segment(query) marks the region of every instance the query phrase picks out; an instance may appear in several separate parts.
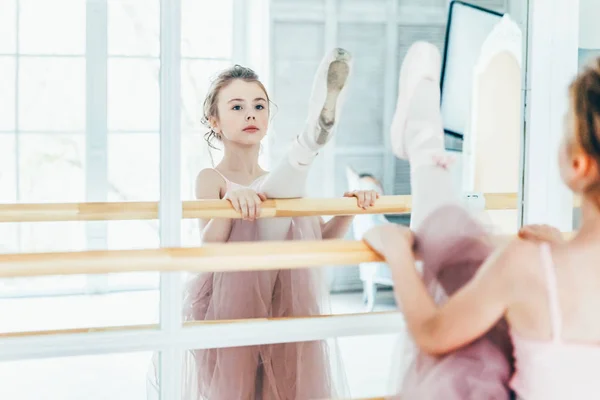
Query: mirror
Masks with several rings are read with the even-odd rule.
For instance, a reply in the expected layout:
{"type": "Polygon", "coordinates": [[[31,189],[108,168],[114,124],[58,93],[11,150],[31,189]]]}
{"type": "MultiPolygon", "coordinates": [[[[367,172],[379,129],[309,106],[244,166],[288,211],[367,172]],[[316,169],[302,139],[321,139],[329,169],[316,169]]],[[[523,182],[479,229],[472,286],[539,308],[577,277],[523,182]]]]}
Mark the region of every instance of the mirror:
{"type": "MultiPolygon", "coordinates": [[[[521,98],[523,31],[525,5],[520,2],[496,1],[415,3],[410,5],[405,1],[335,1],[336,7],[327,7],[325,1],[272,0],[261,17],[270,23],[270,30],[249,27],[247,65],[254,68],[265,85],[274,104],[267,136],[262,142],[261,163],[264,169],[273,171],[282,161],[291,144],[305,127],[315,75],[325,54],[336,45],[352,53],[352,73],[348,79],[343,107],[339,114],[335,138],[324,147],[312,164],[305,179],[307,197],[339,197],[348,190],[376,190],[384,195],[411,195],[409,163],[393,156],[390,141],[390,127],[396,107],[399,69],[410,45],[419,39],[433,43],[443,56],[441,79],[442,99],[441,107],[446,133],[446,149],[454,154],[456,160],[451,169],[457,191],[508,194],[515,202],[512,210],[484,212],[487,222],[500,232],[514,232],[519,224],[516,206],[520,166],[522,113],[521,98]]],[[[327,268],[324,283],[331,299],[329,312],[336,314],[396,310],[390,272],[385,264],[370,263],[365,265],[327,268]]],[[[367,215],[355,217],[345,239],[360,240],[368,227],[387,222],[410,225],[410,215],[367,215]]],[[[208,157],[196,157],[187,179],[193,180],[194,173],[207,165],[208,157]]],[[[197,228],[186,221],[190,234],[185,244],[198,243],[197,228]]],[[[201,142],[184,150],[192,153],[206,147],[201,142]]],[[[212,149],[211,154],[216,164],[224,152],[212,149]]],[[[212,73],[212,77],[223,67],[219,66],[212,73]]],[[[271,239],[284,238],[273,233],[271,239]]],[[[255,8],[250,14],[258,19],[255,8]]]]}

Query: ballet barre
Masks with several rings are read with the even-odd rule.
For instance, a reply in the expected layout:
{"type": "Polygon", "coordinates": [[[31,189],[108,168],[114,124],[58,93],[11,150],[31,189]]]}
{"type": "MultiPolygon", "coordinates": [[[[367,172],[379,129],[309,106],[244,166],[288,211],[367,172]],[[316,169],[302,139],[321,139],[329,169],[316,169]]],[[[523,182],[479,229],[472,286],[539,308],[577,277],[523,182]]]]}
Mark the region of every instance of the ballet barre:
{"type": "Polygon", "coordinates": [[[356,263],[382,261],[381,257],[374,252],[362,241],[332,240],[322,241],[280,241],[258,242],[216,243],[192,248],[167,248],[136,250],[109,250],[68,252],[34,253],[0,254],[0,278],[58,275],[95,274],[156,271],[165,272],[187,271],[192,272],[220,272],[292,269],[330,265],[356,265],[356,263]]]}
{"type": "MultiPolygon", "coordinates": [[[[159,202],[104,202],[64,203],[32,203],[0,204],[0,222],[102,221],[115,220],[145,220],[158,219],[159,211],[159,202]]],[[[393,214],[411,213],[411,196],[381,196],[374,206],[364,210],[358,207],[355,198],[309,198],[287,199],[271,199],[262,203],[261,218],[279,217],[315,216],[328,215],[393,214]]],[[[182,214],[184,219],[205,218],[240,218],[238,214],[227,200],[195,200],[182,202],[182,214]]],[[[485,195],[485,210],[516,210],[518,203],[517,193],[490,193],[485,195]]]]}
{"type": "MultiPolygon", "coordinates": [[[[213,272],[258,271],[286,269],[298,269],[312,267],[354,265],[361,263],[384,261],[379,254],[375,253],[364,241],[336,240],[244,242],[220,243],[211,243],[198,247],[187,247],[132,250],[103,250],[67,252],[0,254],[0,278],[45,276],[55,275],[100,274],[134,272],[213,272]]],[[[512,235],[497,235],[490,238],[492,245],[500,245],[511,239],[512,235]]],[[[565,238],[571,237],[573,233],[563,233],[565,238]]]]}

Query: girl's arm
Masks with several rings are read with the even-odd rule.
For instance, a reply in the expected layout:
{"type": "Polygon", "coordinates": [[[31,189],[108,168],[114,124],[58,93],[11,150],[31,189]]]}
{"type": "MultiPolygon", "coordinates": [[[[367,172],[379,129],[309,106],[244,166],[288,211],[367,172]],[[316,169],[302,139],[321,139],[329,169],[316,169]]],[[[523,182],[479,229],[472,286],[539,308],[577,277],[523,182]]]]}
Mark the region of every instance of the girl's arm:
{"type": "MultiPolygon", "coordinates": [[[[226,242],[229,238],[233,222],[233,219],[199,219],[200,235],[202,243],[215,242],[226,242]]],[[[196,179],[196,199],[220,199],[222,190],[224,190],[222,177],[211,169],[203,169],[198,175],[196,179]]]]}
{"type": "MultiPolygon", "coordinates": [[[[323,239],[339,239],[344,238],[351,226],[354,216],[350,215],[351,216],[335,216],[325,223],[321,218],[321,230],[323,239]]],[[[356,191],[344,193],[344,197],[356,197],[358,206],[364,209],[374,205],[379,196],[377,192],[373,190],[367,190],[365,191],[356,191]]]]}
{"type": "Polygon", "coordinates": [[[325,222],[321,219],[321,225],[322,235],[323,239],[339,239],[344,238],[348,231],[352,223],[354,216],[336,216],[325,222]]]}
{"type": "Polygon", "coordinates": [[[534,245],[523,241],[513,241],[487,259],[470,282],[457,292],[443,306],[437,306],[428,292],[416,268],[412,249],[413,241],[412,231],[397,225],[387,225],[373,229],[365,234],[365,241],[386,259],[392,271],[395,295],[400,303],[410,331],[419,347],[424,351],[433,355],[440,355],[461,347],[482,336],[502,318],[513,297],[511,286],[515,273],[524,260],[533,260],[534,245]]]}

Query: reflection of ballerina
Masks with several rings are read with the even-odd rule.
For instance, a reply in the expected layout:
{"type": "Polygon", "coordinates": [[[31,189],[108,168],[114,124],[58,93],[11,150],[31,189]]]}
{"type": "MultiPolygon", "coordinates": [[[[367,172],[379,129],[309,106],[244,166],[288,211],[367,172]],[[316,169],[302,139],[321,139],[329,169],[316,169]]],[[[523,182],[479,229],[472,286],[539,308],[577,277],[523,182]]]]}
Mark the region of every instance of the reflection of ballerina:
{"type": "MultiPolygon", "coordinates": [[[[261,202],[267,198],[297,197],[303,194],[309,167],[319,151],[333,135],[342,105],[344,91],[351,66],[350,55],[345,50],[337,49],[327,55],[320,66],[315,79],[307,123],[282,162],[274,171],[267,173],[258,164],[260,141],[266,135],[269,116],[269,97],[253,70],[237,66],[222,72],[212,86],[204,105],[205,117],[211,128],[207,139],[215,138],[223,143],[224,159],[216,168],[201,171],[197,180],[197,197],[201,199],[228,199],[243,216],[243,220],[200,220],[202,242],[216,242],[270,240],[314,240],[344,236],[352,221],[352,217],[337,217],[324,224],[319,217],[255,219],[260,213],[261,202]]],[[[186,355],[184,367],[184,399],[228,400],[232,399],[299,400],[345,395],[345,380],[333,377],[337,373],[344,376],[326,341],[305,342],[190,351],[186,355]]],[[[193,321],[318,315],[326,312],[327,288],[317,269],[298,270],[204,273],[193,277],[185,287],[184,321],[193,321]]],[[[356,198],[359,206],[368,207],[374,204],[378,194],[371,191],[358,191],[344,194],[356,198]]]]}

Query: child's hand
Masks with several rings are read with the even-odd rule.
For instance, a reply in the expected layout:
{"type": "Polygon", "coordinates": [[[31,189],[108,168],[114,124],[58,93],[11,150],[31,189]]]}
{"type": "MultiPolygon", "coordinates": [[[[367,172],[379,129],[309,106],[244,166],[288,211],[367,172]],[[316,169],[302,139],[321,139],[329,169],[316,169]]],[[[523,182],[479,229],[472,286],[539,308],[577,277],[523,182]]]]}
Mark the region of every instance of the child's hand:
{"type": "Polygon", "coordinates": [[[379,193],[374,190],[357,190],[353,191],[344,193],[344,197],[356,197],[357,199],[358,206],[365,210],[369,207],[374,206],[375,202],[379,197],[379,193]]]}
{"type": "Polygon", "coordinates": [[[547,225],[528,225],[521,228],[518,233],[519,237],[526,240],[540,241],[552,243],[559,243],[564,242],[564,238],[559,230],[551,226],[547,225]]]}
{"type": "Polygon", "coordinates": [[[234,209],[241,214],[243,220],[254,221],[260,214],[261,203],[267,199],[266,195],[247,188],[242,188],[226,193],[224,198],[230,201],[234,209]]]}
{"type": "Polygon", "coordinates": [[[391,251],[395,251],[406,248],[402,245],[402,243],[406,244],[408,249],[412,250],[414,239],[412,232],[409,228],[396,224],[390,223],[375,227],[369,230],[363,235],[363,239],[371,249],[387,259],[391,251]]]}

